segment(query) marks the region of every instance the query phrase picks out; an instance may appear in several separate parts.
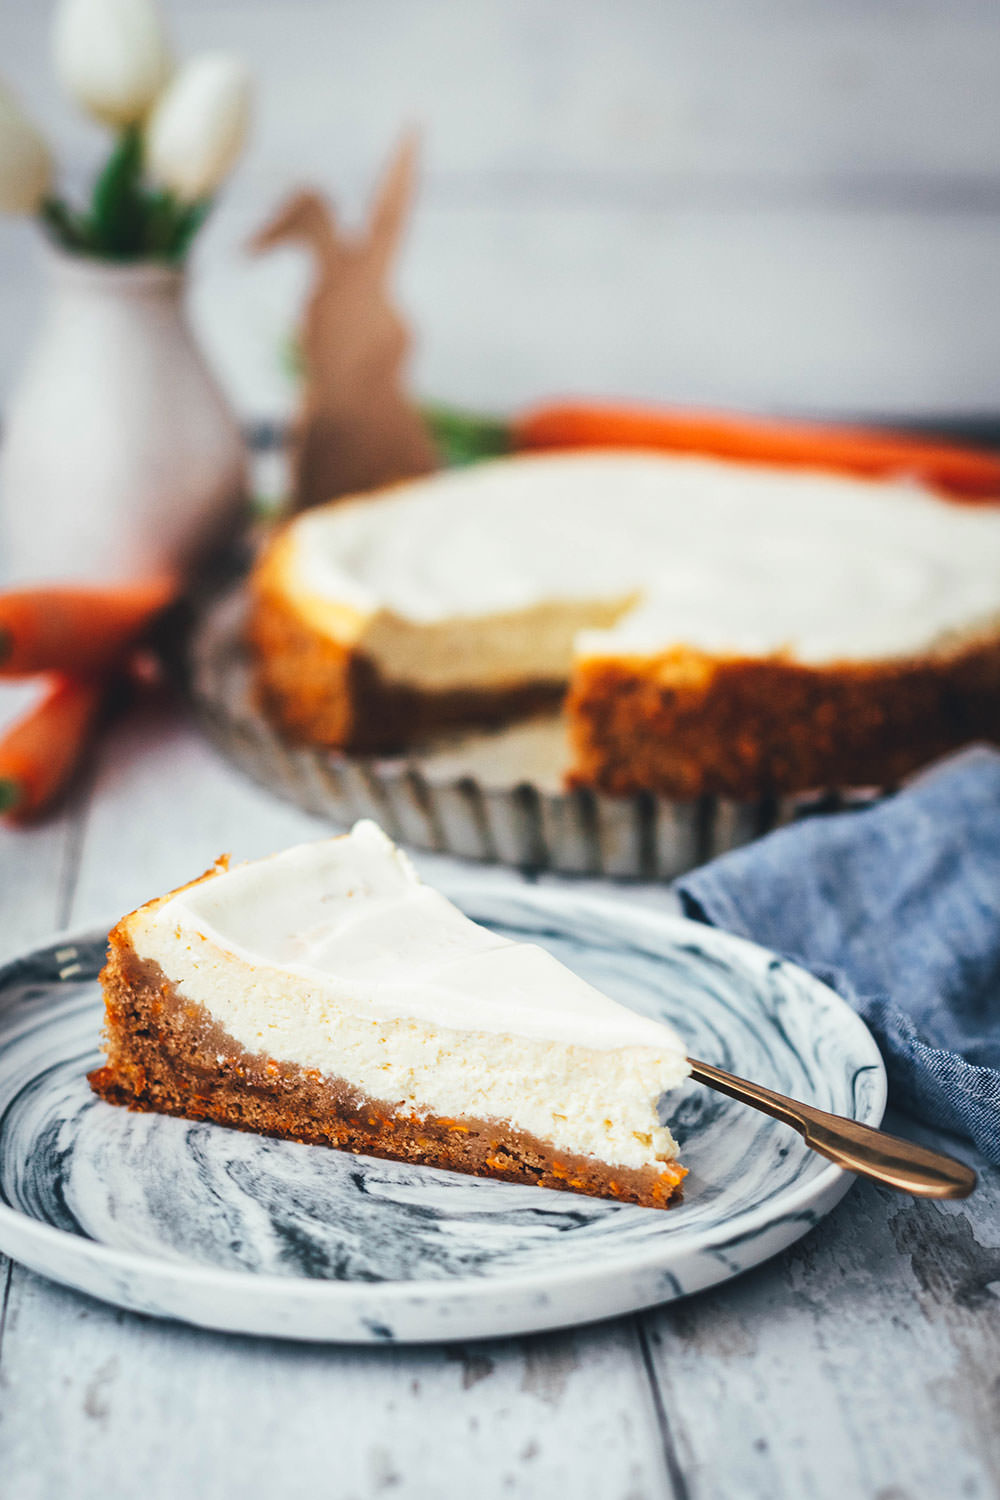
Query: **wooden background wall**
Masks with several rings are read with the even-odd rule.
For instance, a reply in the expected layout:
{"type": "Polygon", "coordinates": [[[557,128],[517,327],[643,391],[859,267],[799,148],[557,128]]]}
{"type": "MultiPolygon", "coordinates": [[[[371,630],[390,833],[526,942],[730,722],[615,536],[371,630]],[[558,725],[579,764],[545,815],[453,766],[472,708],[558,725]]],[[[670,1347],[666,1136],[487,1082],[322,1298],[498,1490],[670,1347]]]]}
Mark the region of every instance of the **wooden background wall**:
{"type": "MultiPolygon", "coordinates": [[[[507,407],[563,389],[836,413],[993,414],[1000,405],[1000,9],[995,0],[290,0],[166,0],[178,49],[222,46],[243,52],[261,79],[256,139],[198,251],[194,308],[209,348],[245,415],[278,416],[290,402],[280,351],[302,284],[302,268],[289,253],[255,265],[240,253],[244,237],[290,183],[317,180],[353,213],[403,121],[420,121],[426,132],[424,189],[401,274],[401,292],[422,335],[414,374],[423,392],[472,405],[507,407]]],[[[84,175],[101,141],[56,95],[47,55],[48,4],[8,4],[0,16],[3,72],[50,127],[73,180],[84,175]]],[[[39,273],[29,226],[0,225],[0,404],[38,313],[39,273]]]]}

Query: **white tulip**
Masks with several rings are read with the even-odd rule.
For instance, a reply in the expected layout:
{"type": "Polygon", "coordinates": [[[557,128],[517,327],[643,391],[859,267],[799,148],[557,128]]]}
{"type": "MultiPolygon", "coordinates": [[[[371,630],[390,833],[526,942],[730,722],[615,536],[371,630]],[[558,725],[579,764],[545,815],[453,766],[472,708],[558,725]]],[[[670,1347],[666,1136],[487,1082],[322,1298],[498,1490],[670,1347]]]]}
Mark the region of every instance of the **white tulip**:
{"type": "Polygon", "coordinates": [[[121,128],[143,119],[169,77],[171,60],[163,24],[154,0],[60,0],[54,15],[52,41],[56,71],[64,87],[87,112],[106,124],[121,128]]]}
{"type": "Polygon", "coordinates": [[[22,111],[13,96],[0,84],[0,210],[14,214],[33,214],[39,209],[50,188],[52,180],[52,163],[47,144],[22,111]]]}
{"type": "Polygon", "coordinates": [[[177,72],[151,113],[146,132],[146,162],[153,178],[168,187],[181,202],[194,203],[211,195],[231,169],[245,142],[250,117],[251,87],[248,71],[238,59],[219,53],[206,53],[192,59],[177,72]]]}

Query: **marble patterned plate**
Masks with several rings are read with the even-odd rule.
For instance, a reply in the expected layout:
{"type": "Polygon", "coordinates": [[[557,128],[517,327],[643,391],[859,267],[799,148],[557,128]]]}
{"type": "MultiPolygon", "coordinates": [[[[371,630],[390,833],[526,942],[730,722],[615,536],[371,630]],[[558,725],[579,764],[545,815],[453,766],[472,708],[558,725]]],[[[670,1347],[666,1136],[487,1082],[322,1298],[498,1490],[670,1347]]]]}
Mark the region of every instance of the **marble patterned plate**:
{"type": "MultiPolygon", "coordinates": [[[[0,1249],[44,1275],[122,1307],[223,1330],[317,1341],[412,1342],[517,1334],[594,1320],[682,1296],[739,1274],[805,1234],[843,1196],[852,1179],[807,1150],[792,1130],[694,1084],[669,1097],[667,1113],[690,1171],[682,1204],[663,1212],[388,1162],[112,1107],[91,1095],[84,1075],[98,1060],[102,1004],[96,977],[103,958],[103,932],[54,940],[0,969],[0,1249]]],[[[806,973],[755,946],[692,922],[587,896],[528,887],[519,892],[448,891],[472,917],[516,938],[536,941],[623,1003],[676,1024],[693,1054],[832,1110],[878,1125],[885,1103],[885,1071],[871,1035],[839,997],[806,973]]]]}

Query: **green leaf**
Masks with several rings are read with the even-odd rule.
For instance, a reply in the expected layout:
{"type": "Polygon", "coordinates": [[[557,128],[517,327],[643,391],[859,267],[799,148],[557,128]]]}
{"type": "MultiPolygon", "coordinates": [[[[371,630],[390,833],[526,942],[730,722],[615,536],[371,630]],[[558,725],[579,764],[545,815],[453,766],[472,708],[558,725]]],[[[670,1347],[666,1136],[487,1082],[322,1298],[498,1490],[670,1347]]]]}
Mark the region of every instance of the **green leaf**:
{"type": "Polygon", "coordinates": [[[211,209],[212,203],[209,198],[183,207],[178,206],[172,235],[167,246],[167,254],[171,260],[180,260],[187,251],[194,236],[203,223],[211,209]]]}
{"type": "Polygon", "coordinates": [[[463,465],[507,454],[511,449],[511,437],[509,425],[501,419],[433,403],[422,406],[422,415],[432,438],[446,463],[453,465],[463,465]]]}
{"type": "Polygon", "coordinates": [[[123,131],[94,188],[91,211],[90,238],[92,252],[114,258],[129,259],[141,257],[145,251],[146,203],[142,185],[143,153],[141,133],[134,124],[123,131]]]}
{"type": "Polygon", "coordinates": [[[89,212],[74,212],[62,199],[52,197],[43,203],[39,216],[52,238],[67,250],[113,260],[160,259],[172,264],[182,260],[212,205],[210,198],[191,204],[182,203],[166,190],[149,187],[144,180],[143,144],[140,129],[135,125],[123,131],[94,185],[89,212]]]}
{"type": "Polygon", "coordinates": [[[65,249],[76,252],[85,251],[88,247],[88,235],[87,226],[81,215],[70,208],[63,200],[56,198],[48,198],[43,203],[40,210],[41,221],[53,240],[65,249]]]}
{"type": "Polygon", "coordinates": [[[143,243],[144,253],[151,257],[169,259],[170,247],[175,234],[178,211],[178,206],[171,193],[165,190],[154,190],[144,193],[144,224],[143,243]]]}

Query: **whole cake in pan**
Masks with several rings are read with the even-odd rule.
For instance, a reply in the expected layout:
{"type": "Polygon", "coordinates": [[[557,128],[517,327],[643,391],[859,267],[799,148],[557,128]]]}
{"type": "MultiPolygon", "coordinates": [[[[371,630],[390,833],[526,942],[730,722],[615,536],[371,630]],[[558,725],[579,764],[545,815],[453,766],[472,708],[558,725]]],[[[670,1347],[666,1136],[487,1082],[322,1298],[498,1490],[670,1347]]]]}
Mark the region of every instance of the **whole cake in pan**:
{"type": "Polygon", "coordinates": [[[748,799],[833,786],[890,785],[935,756],[976,737],[1000,739],[1000,507],[956,503],[912,484],[638,452],[579,452],[508,459],[425,478],[307,512],[282,529],[267,546],[253,574],[250,633],[259,690],[270,715],[294,739],[361,752],[398,752],[449,726],[500,723],[566,699],[572,748],[567,780],[618,794],[650,791],[681,799],[712,793],[748,799]]]}

